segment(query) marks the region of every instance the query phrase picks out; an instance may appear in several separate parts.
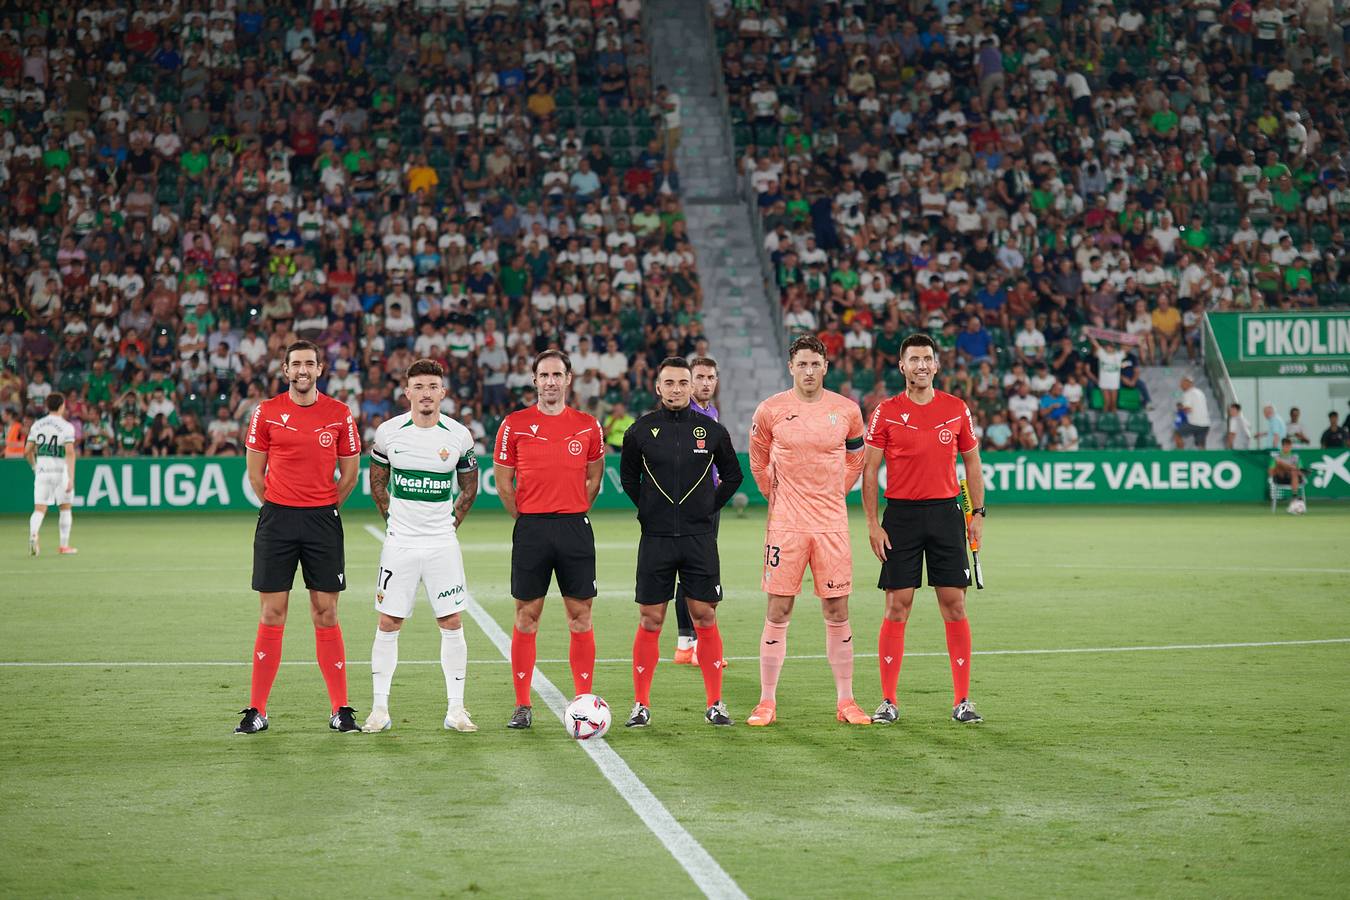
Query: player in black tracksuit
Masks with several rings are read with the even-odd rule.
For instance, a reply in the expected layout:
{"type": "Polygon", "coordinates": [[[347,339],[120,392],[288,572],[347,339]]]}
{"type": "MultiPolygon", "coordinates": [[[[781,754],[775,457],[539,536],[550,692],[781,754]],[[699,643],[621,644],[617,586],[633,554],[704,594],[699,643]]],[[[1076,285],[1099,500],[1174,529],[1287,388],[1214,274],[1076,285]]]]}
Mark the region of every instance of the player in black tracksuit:
{"type": "Polygon", "coordinates": [[[699,660],[708,700],[707,721],[718,725],[732,724],[721,698],[722,641],[716,625],[716,605],[721,600],[720,567],[716,541],[715,515],[739,488],[744,478],[727,429],[712,419],[689,409],[691,382],[689,363],[675,356],[660,363],[656,386],[661,403],[659,409],[640,418],[625,434],[620,469],[622,486],[638,509],[641,536],[638,553],[635,600],[641,605],[641,619],[634,646],[634,678],[636,701],[628,727],[642,727],[650,723],[650,687],[659,652],[659,636],[668,605],[674,594],[677,574],[685,588],[700,646],[699,660]],[[711,468],[715,465],[721,481],[715,486],[711,468]]]}

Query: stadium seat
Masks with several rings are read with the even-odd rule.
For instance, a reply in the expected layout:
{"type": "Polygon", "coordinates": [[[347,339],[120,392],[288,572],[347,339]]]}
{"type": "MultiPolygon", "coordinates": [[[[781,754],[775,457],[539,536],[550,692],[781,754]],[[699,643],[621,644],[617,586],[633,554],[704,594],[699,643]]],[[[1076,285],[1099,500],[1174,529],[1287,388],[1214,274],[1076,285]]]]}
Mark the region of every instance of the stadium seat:
{"type": "Polygon", "coordinates": [[[1152,424],[1148,415],[1142,411],[1135,411],[1128,417],[1125,428],[1127,432],[1137,435],[1141,435],[1147,433],[1152,433],[1152,424]]]}
{"type": "Polygon", "coordinates": [[[1115,413],[1103,413],[1097,417],[1096,426],[1096,431],[1101,434],[1106,435],[1114,435],[1122,433],[1121,421],[1115,413]]]}
{"type": "Polygon", "coordinates": [[[1113,450],[1126,450],[1130,449],[1129,436],[1123,433],[1114,433],[1103,435],[1105,439],[1104,445],[1104,449],[1113,450]]]}

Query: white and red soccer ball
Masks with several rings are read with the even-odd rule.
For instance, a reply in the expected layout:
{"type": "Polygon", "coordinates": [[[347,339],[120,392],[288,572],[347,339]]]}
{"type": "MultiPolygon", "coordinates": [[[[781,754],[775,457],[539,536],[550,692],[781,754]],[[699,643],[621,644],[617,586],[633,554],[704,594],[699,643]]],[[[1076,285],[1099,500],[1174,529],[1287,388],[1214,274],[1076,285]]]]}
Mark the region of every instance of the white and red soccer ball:
{"type": "Polygon", "coordinates": [[[600,696],[592,694],[581,694],[569,704],[564,714],[564,724],[569,735],[578,740],[586,740],[605,737],[610,727],[613,715],[609,706],[600,696]]]}

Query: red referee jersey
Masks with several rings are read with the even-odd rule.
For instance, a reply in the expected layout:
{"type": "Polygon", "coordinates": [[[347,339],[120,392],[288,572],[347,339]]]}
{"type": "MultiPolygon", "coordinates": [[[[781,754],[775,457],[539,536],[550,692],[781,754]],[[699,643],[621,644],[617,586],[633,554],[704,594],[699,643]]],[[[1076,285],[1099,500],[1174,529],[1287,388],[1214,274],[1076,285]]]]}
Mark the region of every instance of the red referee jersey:
{"type": "Polygon", "coordinates": [[[948,499],[960,493],[955,464],[957,452],[965,453],[977,448],[969,408],[957,396],[934,390],[934,398],[928,404],[918,405],[903,393],[885,400],[874,410],[865,435],[865,444],[883,450],[887,468],[885,496],[889,499],[904,500],[948,499]]]}
{"type": "Polygon", "coordinates": [[[557,513],[585,513],[591,506],[585,485],[587,463],[602,459],[604,452],[603,436],[599,423],[590,415],[567,406],[559,415],[546,415],[534,406],[508,415],[500,427],[494,447],[494,464],[515,469],[517,509],[522,514],[557,513]]]}
{"type": "Polygon", "coordinates": [[[265,476],[264,500],[281,505],[299,507],[319,507],[337,504],[338,498],[334,475],[337,459],[359,456],[361,447],[356,425],[346,404],[318,392],[315,403],[306,406],[296,405],[287,392],[262,402],[253,412],[246,440],[247,449],[268,454],[265,476]]]}

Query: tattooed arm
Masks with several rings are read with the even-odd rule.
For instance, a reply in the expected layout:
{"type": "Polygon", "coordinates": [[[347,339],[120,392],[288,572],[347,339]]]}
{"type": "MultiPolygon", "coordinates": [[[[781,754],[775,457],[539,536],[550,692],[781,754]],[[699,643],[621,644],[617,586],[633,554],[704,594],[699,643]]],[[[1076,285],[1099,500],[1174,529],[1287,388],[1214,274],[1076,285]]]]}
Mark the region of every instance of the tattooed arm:
{"type": "Polygon", "coordinates": [[[371,495],[379,512],[383,519],[387,520],[389,513],[389,495],[388,486],[390,475],[390,467],[374,463],[369,467],[369,483],[371,495]]]}
{"type": "Polygon", "coordinates": [[[469,513],[478,493],[479,487],[478,472],[476,468],[470,471],[459,471],[457,475],[460,492],[454,504],[454,523],[457,530],[469,513]]]}

